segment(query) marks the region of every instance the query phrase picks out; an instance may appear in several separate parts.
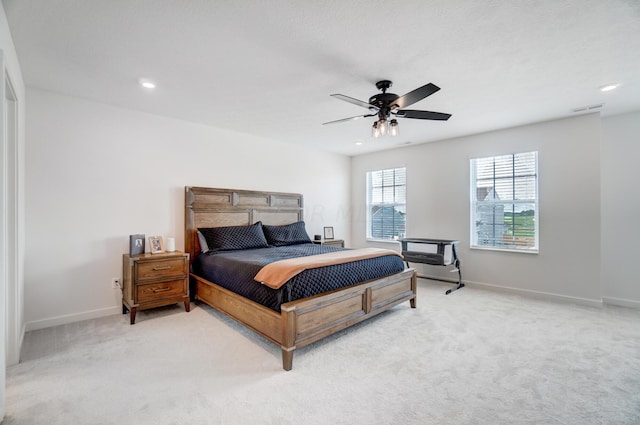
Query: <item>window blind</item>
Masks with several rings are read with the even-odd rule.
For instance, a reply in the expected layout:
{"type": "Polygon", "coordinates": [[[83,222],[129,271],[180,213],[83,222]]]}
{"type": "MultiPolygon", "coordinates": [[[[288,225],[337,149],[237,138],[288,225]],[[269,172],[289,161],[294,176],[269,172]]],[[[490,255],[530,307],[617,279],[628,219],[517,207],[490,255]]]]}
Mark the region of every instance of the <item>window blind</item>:
{"type": "Polygon", "coordinates": [[[404,237],[406,226],[406,168],[396,168],[372,171],[367,173],[367,237],[374,239],[395,239],[404,237]]]}
{"type": "Polygon", "coordinates": [[[538,246],[538,193],[537,152],[526,152],[482,158],[477,158],[470,161],[471,167],[471,246],[537,252],[538,246]]]}

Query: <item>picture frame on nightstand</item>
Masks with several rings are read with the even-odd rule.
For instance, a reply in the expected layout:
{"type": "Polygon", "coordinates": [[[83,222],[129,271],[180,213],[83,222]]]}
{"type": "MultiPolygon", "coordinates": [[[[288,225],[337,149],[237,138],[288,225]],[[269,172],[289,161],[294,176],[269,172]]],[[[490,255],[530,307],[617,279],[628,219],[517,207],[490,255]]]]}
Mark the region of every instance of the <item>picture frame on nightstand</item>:
{"type": "Polygon", "coordinates": [[[149,238],[150,252],[152,254],[164,253],[164,246],[162,236],[150,236],[149,238]]]}
{"type": "Polygon", "coordinates": [[[145,250],[145,234],[135,234],[129,236],[130,242],[130,249],[129,254],[131,256],[144,254],[145,250]]]}
{"type": "Polygon", "coordinates": [[[333,227],[324,227],[324,239],[328,239],[330,240],[334,239],[334,232],[333,227]]]}

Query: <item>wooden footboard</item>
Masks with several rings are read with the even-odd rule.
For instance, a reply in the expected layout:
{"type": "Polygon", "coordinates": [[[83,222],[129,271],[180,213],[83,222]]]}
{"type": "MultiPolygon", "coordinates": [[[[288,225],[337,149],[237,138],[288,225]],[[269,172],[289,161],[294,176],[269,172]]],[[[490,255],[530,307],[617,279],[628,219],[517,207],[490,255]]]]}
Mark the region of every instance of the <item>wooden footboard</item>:
{"type": "Polygon", "coordinates": [[[416,308],[416,273],[414,269],[407,269],[400,273],[307,298],[283,304],[279,313],[247,299],[199,277],[191,275],[196,281],[196,297],[209,305],[226,314],[274,343],[281,346],[283,366],[284,370],[291,370],[294,350],[305,346],[378,314],[404,301],[409,301],[412,308],[416,308]]]}
{"type": "Polygon", "coordinates": [[[281,344],[283,365],[284,370],[292,370],[293,350],[305,346],[376,315],[400,303],[409,300],[412,308],[416,308],[416,273],[414,269],[409,269],[400,273],[327,293],[284,304],[281,308],[283,340],[281,344]]]}

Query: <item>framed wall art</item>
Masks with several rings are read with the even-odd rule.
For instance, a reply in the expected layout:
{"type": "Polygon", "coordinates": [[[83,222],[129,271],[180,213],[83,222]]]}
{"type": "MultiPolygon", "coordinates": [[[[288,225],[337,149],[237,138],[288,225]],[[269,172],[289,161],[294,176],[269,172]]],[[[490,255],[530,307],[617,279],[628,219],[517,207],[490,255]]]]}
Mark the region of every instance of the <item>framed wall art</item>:
{"type": "Polygon", "coordinates": [[[333,227],[324,227],[324,239],[334,239],[334,232],[333,227]]]}

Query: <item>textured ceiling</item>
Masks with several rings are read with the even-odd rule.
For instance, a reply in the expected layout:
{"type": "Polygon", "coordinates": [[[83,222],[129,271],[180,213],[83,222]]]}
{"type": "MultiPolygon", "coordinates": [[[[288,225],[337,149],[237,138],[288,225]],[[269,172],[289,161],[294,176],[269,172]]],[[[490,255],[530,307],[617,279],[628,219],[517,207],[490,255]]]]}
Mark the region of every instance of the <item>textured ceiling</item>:
{"type": "Polygon", "coordinates": [[[610,115],[640,110],[640,0],[454,0],[430,1],[351,0],[313,1],[275,0],[181,0],[2,0],[26,84],[33,87],[105,103],[349,155],[391,148],[401,144],[426,142],[574,115],[573,108],[604,103],[601,114],[610,115]],[[432,81],[442,90],[410,107],[453,114],[449,121],[400,120],[400,137],[370,138],[371,118],[323,126],[323,122],[367,113],[366,109],[329,97],[335,92],[366,101],[376,92],[375,81],[388,78],[395,83],[390,91],[401,95],[432,81]],[[158,87],[152,92],[137,85],[142,76],[157,81],[158,87]],[[613,92],[599,92],[599,87],[612,81],[623,85],[613,92]]]}

